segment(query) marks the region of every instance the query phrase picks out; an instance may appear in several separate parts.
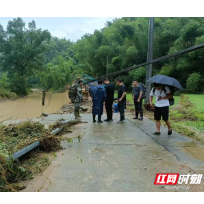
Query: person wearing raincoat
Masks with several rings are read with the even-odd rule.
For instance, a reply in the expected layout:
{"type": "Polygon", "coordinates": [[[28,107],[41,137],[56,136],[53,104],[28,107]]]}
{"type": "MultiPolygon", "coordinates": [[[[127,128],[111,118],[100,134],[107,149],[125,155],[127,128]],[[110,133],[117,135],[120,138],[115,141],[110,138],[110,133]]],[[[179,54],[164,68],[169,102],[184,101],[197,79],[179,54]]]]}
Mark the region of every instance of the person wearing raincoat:
{"type": "Polygon", "coordinates": [[[103,84],[102,80],[99,80],[98,83],[98,85],[92,89],[92,95],[91,93],[92,97],[93,105],[92,110],[93,118],[93,122],[96,122],[96,118],[95,120],[96,115],[98,115],[98,123],[103,123],[102,119],[101,121],[101,117],[103,114],[103,103],[104,103],[107,96],[106,91],[103,85],[101,84],[103,84]]]}

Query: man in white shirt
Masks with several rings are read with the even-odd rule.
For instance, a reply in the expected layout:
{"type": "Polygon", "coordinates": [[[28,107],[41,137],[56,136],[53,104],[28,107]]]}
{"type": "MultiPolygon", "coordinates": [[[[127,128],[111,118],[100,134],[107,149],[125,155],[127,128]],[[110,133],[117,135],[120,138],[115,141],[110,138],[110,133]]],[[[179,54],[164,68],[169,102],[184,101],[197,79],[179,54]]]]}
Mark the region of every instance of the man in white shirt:
{"type": "Polygon", "coordinates": [[[156,135],[160,135],[161,134],[160,131],[161,123],[160,121],[162,116],[162,120],[163,119],[168,127],[168,135],[171,135],[172,133],[172,129],[169,120],[169,106],[170,106],[169,102],[169,98],[173,97],[172,96],[171,92],[168,86],[167,86],[160,84],[154,83],[154,89],[153,87],[150,93],[150,104],[152,107],[153,96],[157,97],[156,98],[156,101],[154,113],[154,119],[156,120],[156,124],[157,132],[153,133],[156,135]]]}

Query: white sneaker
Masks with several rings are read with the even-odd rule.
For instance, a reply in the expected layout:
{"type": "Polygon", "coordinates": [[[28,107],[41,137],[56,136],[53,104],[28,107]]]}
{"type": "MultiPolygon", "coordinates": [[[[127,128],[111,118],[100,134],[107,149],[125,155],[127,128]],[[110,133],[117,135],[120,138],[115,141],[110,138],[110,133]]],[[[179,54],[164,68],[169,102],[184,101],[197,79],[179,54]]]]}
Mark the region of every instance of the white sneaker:
{"type": "Polygon", "coordinates": [[[116,123],[119,124],[120,124],[124,122],[125,121],[120,121],[120,120],[116,123]]]}

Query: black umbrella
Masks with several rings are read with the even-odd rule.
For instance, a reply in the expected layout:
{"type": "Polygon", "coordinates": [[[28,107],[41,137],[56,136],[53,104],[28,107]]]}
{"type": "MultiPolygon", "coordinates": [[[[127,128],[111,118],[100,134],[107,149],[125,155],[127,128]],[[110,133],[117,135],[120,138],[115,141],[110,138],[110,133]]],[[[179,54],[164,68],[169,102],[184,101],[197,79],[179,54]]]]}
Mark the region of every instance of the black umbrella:
{"type": "Polygon", "coordinates": [[[174,78],[162,75],[156,75],[154,76],[148,80],[146,81],[148,82],[152,82],[160,84],[168,85],[178,88],[182,90],[183,89],[180,83],[174,78]]]}

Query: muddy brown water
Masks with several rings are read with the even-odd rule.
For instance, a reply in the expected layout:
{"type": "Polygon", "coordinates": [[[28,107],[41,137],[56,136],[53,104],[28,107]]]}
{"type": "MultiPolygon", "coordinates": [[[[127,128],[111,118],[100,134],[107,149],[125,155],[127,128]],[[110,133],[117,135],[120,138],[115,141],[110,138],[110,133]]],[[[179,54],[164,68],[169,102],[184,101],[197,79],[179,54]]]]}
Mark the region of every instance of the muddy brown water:
{"type": "Polygon", "coordinates": [[[47,113],[45,114],[55,113],[60,110],[60,108],[64,105],[69,103],[70,101],[67,92],[62,93],[58,93],[52,94],[51,99],[51,101],[50,98],[51,93],[46,93],[45,101],[45,105],[43,107],[42,104],[42,95],[40,91],[38,90],[33,90],[33,93],[28,96],[27,97],[18,99],[14,101],[8,101],[0,103],[0,122],[5,120],[8,119],[12,120],[19,119],[36,118],[41,116],[41,113],[47,113]]]}

